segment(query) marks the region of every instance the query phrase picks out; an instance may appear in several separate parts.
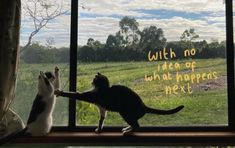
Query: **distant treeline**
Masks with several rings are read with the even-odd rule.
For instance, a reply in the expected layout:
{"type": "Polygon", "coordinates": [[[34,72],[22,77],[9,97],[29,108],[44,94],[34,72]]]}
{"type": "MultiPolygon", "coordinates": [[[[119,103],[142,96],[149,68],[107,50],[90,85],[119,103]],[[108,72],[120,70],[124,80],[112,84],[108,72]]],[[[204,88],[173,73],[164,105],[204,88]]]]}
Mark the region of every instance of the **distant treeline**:
{"type": "MultiPolygon", "coordinates": [[[[104,46],[102,47],[96,48],[86,45],[78,48],[78,61],[83,62],[97,62],[120,61],[141,61],[148,60],[147,56],[149,51],[148,49],[144,50],[133,48],[128,47],[124,48],[109,48],[104,46]]],[[[34,43],[25,50],[20,59],[27,63],[63,63],[69,61],[69,48],[65,47],[61,48],[52,48],[47,47],[34,43]]],[[[225,53],[226,49],[225,42],[220,42],[222,43],[216,42],[208,43],[205,41],[200,42],[193,42],[194,46],[197,51],[196,55],[192,58],[225,58],[225,53]]],[[[166,48],[168,51],[171,47],[175,51],[178,59],[184,58],[183,53],[186,48],[180,42],[171,42],[167,43],[166,48]]],[[[158,50],[163,50],[162,48],[158,50]]]]}
{"type": "MultiPolygon", "coordinates": [[[[118,61],[143,61],[148,59],[147,57],[149,50],[155,51],[159,51],[164,49],[168,50],[172,48],[176,54],[178,59],[184,58],[183,54],[185,49],[190,49],[195,48],[197,51],[196,55],[192,58],[225,58],[225,42],[214,41],[210,43],[204,40],[202,41],[197,41],[199,37],[194,28],[186,29],[182,34],[179,41],[171,42],[167,41],[164,35],[164,31],[160,28],[153,26],[146,27],[142,30],[139,29],[139,24],[135,18],[124,17],[120,20],[119,24],[120,30],[113,34],[110,34],[107,38],[106,43],[102,44],[100,41],[90,38],[87,40],[87,44],[78,48],[78,61],[85,62],[95,62],[118,61]]],[[[48,63],[69,62],[69,48],[57,48],[50,46],[43,46],[38,43],[34,43],[26,48],[21,55],[22,60],[27,63],[48,63]]]]}

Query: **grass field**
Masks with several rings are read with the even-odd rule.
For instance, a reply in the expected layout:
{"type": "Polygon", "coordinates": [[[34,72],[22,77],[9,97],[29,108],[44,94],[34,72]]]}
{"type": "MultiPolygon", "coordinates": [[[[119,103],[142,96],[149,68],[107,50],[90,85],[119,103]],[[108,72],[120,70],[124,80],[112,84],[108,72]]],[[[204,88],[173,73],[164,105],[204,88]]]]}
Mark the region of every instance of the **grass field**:
{"type": "MultiPolygon", "coordinates": [[[[227,124],[227,107],[226,74],[226,65],[224,59],[209,59],[205,60],[196,60],[197,66],[195,71],[199,73],[214,71],[217,72],[218,79],[214,80],[206,80],[202,81],[198,84],[193,84],[192,86],[193,94],[184,93],[165,95],[164,90],[164,86],[176,83],[173,81],[162,81],[164,80],[147,82],[144,79],[145,74],[151,74],[156,69],[156,65],[162,62],[119,62],[113,63],[109,62],[103,63],[78,63],[78,74],[77,78],[78,80],[77,87],[79,91],[84,91],[91,88],[91,82],[95,74],[99,72],[107,76],[110,80],[111,84],[119,84],[128,86],[137,92],[148,106],[161,109],[169,109],[183,104],[186,108],[177,114],[165,116],[146,114],[140,121],[141,125],[152,125],[156,126],[173,125],[179,126],[184,125],[216,125],[227,124]]],[[[26,122],[37,88],[37,76],[40,70],[53,70],[53,68],[56,64],[21,64],[18,76],[18,81],[16,97],[13,107],[26,122]]],[[[99,116],[95,106],[87,103],[77,102],[77,123],[80,125],[92,125],[97,124],[99,116]]],[[[55,123],[58,125],[63,125],[68,123],[68,98],[58,98],[54,115],[55,123]]],[[[109,112],[105,122],[106,125],[123,125],[125,123],[118,114],[109,112]]],[[[61,77],[62,89],[67,90],[68,88],[67,81],[68,83],[68,68],[67,64],[57,64],[60,67],[62,75],[61,77]]],[[[179,72],[182,73],[190,73],[187,69],[182,68],[179,72]]],[[[175,62],[183,63],[186,61],[176,61],[175,62]]],[[[176,73],[173,69],[170,73],[176,73]]],[[[182,86],[186,82],[181,82],[182,86]]],[[[160,73],[164,73],[161,70],[160,73]]]]}

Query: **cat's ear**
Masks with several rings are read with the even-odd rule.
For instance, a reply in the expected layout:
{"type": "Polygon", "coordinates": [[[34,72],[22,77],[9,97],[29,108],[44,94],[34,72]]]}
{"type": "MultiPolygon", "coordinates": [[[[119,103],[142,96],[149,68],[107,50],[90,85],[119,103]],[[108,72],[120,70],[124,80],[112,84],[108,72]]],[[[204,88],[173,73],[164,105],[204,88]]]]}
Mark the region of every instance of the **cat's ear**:
{"type": "Polygon", "coordinates": [[[97,75],[101,75],[98,71],[97,75]]]}

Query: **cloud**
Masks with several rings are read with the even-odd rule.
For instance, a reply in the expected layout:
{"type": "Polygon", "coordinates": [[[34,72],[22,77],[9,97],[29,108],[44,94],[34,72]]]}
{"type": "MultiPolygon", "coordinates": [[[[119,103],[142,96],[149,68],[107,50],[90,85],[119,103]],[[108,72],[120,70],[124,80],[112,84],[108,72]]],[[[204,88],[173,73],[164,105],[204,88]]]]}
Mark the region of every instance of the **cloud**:
{"type": "Polygon", "coordinates": [[[85,1],[80,1],[80,5],[81,5],[88,8],[89,9],[80,9],[80,13],[81,12],[100,15],[107,16],[118,15],[125,16],[125,15],[138,17],[143,16],[147,16],[148,14],[136,12],[135,10],[141,9],[150,10],[171,10],[183,12],[188,13],[198,13],[209,12],[213,13],[214,12],[219,13],[217,12],[223,13],[224,11],[224,7],[223,0],[187,0],[189,1],[181,0],[169,0],[165,1],[161,0],[144,0],[146,1],[138,0],[99,0],[99,3],[95,0],[87,0],[85,1]]]}
{"type": "Polygon", "coordinates": [[[106,41],[107,37],[109,34],[113,34],[119,30],[119,24],[118,24],[120,20],[115,18],[109,17],[98,17],[96,18],[83,18],[79,19],[79,28],[78,26],[79,32],[79,39],[78,37],[79,44],[83,44],[82,45],[86,43],[88,38],[90,38],[90,37],[100,41],[104,43],[106,41]]]}
{"type": "MultiPolygon", "coordinates": [[[[212,38],[216,38],[221,41],[226,39],[225,38],[225,22],[215,23],[211,23],[211,24],[206,20],[192,20],[180,17],[172,17],[174,18],[166,19],[136,19],[139,23],[140,27],[138,28],[141,30],[145,27],[147,27],[153,25],[163,29],[164,31],[165,36],[168,40],[169,41],[174,41],[178,40],[185,29],[194,28],[199,35],[200,36],[200,40],[211,40],[212,38]]],[[[107,37],[109,34],[113,34],[118,31],[119,27],[118,26],[119,19],[117,19],[106,17],[104,18],[100,17],[102,18],[97,18],[81,19],[79,24],[79,43],[81,44],[85,44],[88,38],[91,37],[104,43],[106,41],[107,37]]]]}
{"type": "MultiPolygon", "coordinates": [[[[87,39],[91,37],[104,43],[106,40],[109,34],[115,34],[119,29],[119,22],[122,17],[127,15],[136,18],[140,25],[139,27],[141,30],[145,27],[152,25],[162,28],[168,41],[173,41],[178,40],[183,31],[190,28],[195,28],[200,37],[200,41],[204,39],[209,41],[211,39],[225,40],[225,16],[223,0],[191,0],[187,1],[177,0],[167,0],[169,1],[155,0],[99,0],[82,0],[84,1],[79,1],[78,44],[83,45],[87,43],[87,39]],[[156,14],[155,12],[160,11],[163,13],[167,11],[171,13],[171,16],[165,17],[165,15],[156,14]],[[148,10],[153,11],[150,14],[148,10]],[[195,18],[193,14],[197,14],[195,18]]],[[[39,40],[40,42],[45,43],[45,39],[53,36],[57,47],[64,46],[69,46],[70,36],[70,15],[68,14],[57,18],[48,24],[34,39],[35,41],[39,40]]],[[[28,34],[32,31],[33,25],[31,18],[23,12],[24,16],[22,21],[21,44],[25,44],[28,34]]],[[[69,4],[67,4],[65,9],[70,9],[69,4]]]]}
{"type": "Polygon", "coordinates": [[[134,0],[131,4],[130,2],[129,8],[135,9],[139,8],[154,9],[159,9],[172,10],[186,12],[196,13],[211,12],[222,12],[224,11],[224,7],[223,2],[222,0],[190,0],[186,1],[182,0],[170,0],[166,1],[158,0],[147,0],[143,3],[139,0],[134,0]]]}
{"type": "Polygon", "coordinates": [[[193,20],[180,17],[174,17],[170,19],[164,19],[158,20],[160,19],[146,20],[139,20],[141,26],[147,26],[154,25],[158,27],[163,29],[166,37],[168,40],[169,41],[174,41],[178,40],[185,29],[194,28],[195,28],[195,31],[200,35],[199,40],[209,40],[213,38],[216,38],[220,40],[225,40],[225,30],[224,25],[226,24],[220,24],[212,23],[214,24],[209,24],[207,20],[193,20]]]}
{"type": "Polygon", "coordinates": [[[124,16],[129,15],[127,16],[138,17],[149,16],[151,15],[132,10],[128,7],[129,3],[133,0],[99,0],[99,2],[98,2],[95,0],[87,0],[83,2],[82,1],[78,1],[81,2],[78,4],[82,7],[78,7],[81,9],[79,9],[80,13],[91,14],[92,14],[109,17],[107,16],[124,16]]]}

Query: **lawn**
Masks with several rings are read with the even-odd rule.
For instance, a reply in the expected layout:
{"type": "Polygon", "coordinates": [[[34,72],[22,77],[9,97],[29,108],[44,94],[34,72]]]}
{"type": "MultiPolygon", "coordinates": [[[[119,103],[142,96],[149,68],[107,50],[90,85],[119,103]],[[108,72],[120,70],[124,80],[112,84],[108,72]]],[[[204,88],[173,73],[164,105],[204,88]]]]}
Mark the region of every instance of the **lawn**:
{"type": "MultiPolygon", "coordinates": [[[[226,74],[226,64],[224,59],[209,59],[205,60],[196,60],[197,63],[195,72],[200,73],[204,73],[214,71],[217,73],[217,79],[200,81],[200,83],[192,84],[192,94],[180,92],[177,94],[166,95],[164,89],[166,85],[171,85],[176,84],[174,80],[165,81],[161,80],[149,82],[145,81],[145,74],[150,75],[156,69],[157,65],[163,62],[123,62],[89,63],[78,63],[77,87],[79,91],[84,91],[91,88],[91,82],[96,73],[99,72],[105,75],[109,78],[112,85],[119,84],[127,86],[137,92],[141,97],[145,104],[151,107],[161,109],[169,109],[183,104],[185,107],[182,111],[174,115],[169,115],[165,116],[159,115],[146,114],[143,118],[139,120],[141,125],[152,125],[156,126],[173,125],[179,126],[186,125],[216,125],[227,124],[227,107],[226,74]]],[[[68,64],[21,64],[18,76],[18,80],[16,96],[13,106],[15,111],[19,112],[20,116],[26,121],[34,98],[37,90],[37,76],[40,70],[52,70],[55,65],[59,66],[61,70],[61,86],[63,90],[68,90],[68,64]]],[[[80,125],[93,125],[97,124],[99,116],[96,106],[87,103],[77,102],[77,123],[80,125]]],[[[54,114],[55,125],[65,125],[68,121],[68,99],[59,97],[57,100],[56,109],[54,114]]],[[[125,123],[117,113],[109,112],[105,122],[106,125],[123,125],[125,123]]],[[[191,73],[188,69],[182,67],[178,72],[181,73],[191,73]]],[[[174,69],[169,71],[173,74],[177,72],[174,69]]],[[[187,61],[174,61],[172,62],[184,63],[187,61]]],[[[182,81],[178,85],[184,85],[187,83],[182,81]]],[[[157,73],[163,74],[165,72],[161,70],[157,73]]]]}

